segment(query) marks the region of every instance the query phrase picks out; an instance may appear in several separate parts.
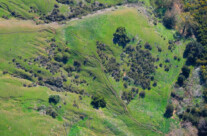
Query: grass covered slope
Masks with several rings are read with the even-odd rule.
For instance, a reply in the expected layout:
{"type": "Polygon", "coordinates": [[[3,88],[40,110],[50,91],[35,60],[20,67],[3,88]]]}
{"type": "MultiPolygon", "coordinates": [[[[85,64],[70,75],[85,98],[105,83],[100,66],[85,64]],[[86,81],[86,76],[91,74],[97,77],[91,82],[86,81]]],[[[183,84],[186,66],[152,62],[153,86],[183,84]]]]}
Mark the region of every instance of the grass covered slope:
{"type": "Polygon", "coordinates": [[[10,0],[0,0],[0,17],[5,16],[7,16],[9,18],[13,15],[11,14],[15,14],[15,16],[20,17],[27,19],[29,19],[37,17],[41,14],[47,14],[52,11],[53,7],[56,2],[55,0],[14,0],[16,1],[10,0]],[[31,9],[32,6],[32,11],[31,9]]]}
{"type": "MultiPolygon", "coordinates": [[[[1,59],[0,69],[0,134],[7,136],[12,135],[20,136],[21,135],[70,135],[68,136],[80,135],[163,135],[169,132],[171,125],[176,125],[175,120],[171,118],[166,120],[163,116],[173,84],[176,80],[184,61],[182,58],[182,54],[185,47],[179,43],[172,52],[168,48],[168,40],[173,40],[173,32],[166,30],[160,23],[156,26],[151,25],[146,16],[144,11],[138,12],[136,8],[121,7],[115,11],[109,11],[103,14],[94,15],[83,19],[70,22],[63,27],[56,30],[45,25],[36,25],[26,22],[18,22],[13,24],[10,22],[4,22],[0,24],[0,61],[1,59]],[[160,57],[160,61],[154,63],[158,68],[155,74],[155,81],[157,81],[157,87],[152,87],[151,90],[144,90],[146,92],[146,97],[142,99],[138,95],[127,105],[121,98],[122,91],[128,91],[134,84],[124,89],[122,78],[118,83],[108,74],[104,73],[105,67],[98,56],[96,42],[100,41],[108,45],[107,48],[108,54],[115,57],[117,62],[121,62],[120,55],[123,51],[122,47],[113,44],[113,34],[119,26],[125,27],[130,38],[135,37],[135,41],[128,43],[134,47],[141,40],[142,47],[147,41],[152,47],[151,52],[154,58],[160,57]],[[83,88],[88,95],[82,95],[70,92],[60,92],[52,91],[45,86],[27,87],[22,86],[25,84],[30,84],[37,79],[31,81],[10,76],[16,72],[29,73],[17,68],[11,62],[15,57],[26,69],[39,70],[44,70],[38,65],[28,65],[27,62],[22,62],[26,59],[34,58],[41,55],[48,57],[45,49],[49,47],[49,41],[55,38],[57,46],[61,43],[66,43],[69,48],[70,52],[69,60],[66,65],[73,65],[74,61],[82,62],[87,59],[90,62],[86,65],[82,64],[80,72],[74,72],[73,75],[79,75],[79,79],[85,79],[88,85],[77,85],[78,88],[83,88]],[[94,109],[91,105],[91,95],[98,94],[103,96],[107,103],[106,108],[94,109]],[[54,108],[59,115],[55,118],[44,114],[36,109],[42,106],[54,108]],[[48,104],[48,99],[51,94],[58,94],[62,100],[56,105],[48,104]],[[171,67],[169,72],[164,71],[164,65],[171,67]],[[182,59],[180,61],[174,60],[174,55],[182,59]],[[158,52],[157,45],[161,48],[163,52],[158,52]],[[170,63],[165,63],[166,59],[170,59],[170,63]],[[158,67],[161,62],[163,67],[158,67]],[[18,56],[22,57],[21,62],[18,56]],[[4,73],[9,72],[9,74],[4,73]]],[[[42,78],[53,76],[59,76],[58,74],[54,75],[46,71],[42,78]]],[[[70,79],[66,83],[73,83],[70,79]]],[[[139,86],[139,92],[143,91],[139,86]]]]}
{"type": "Polygon", "coordinates": [[[9,21],[5,22],[1,21],[0,28],[0,63],[0,104],[0,134],[5,136],[14,135],[18,136],[23,135],[52,135],[56,133],[63,135],[64,133],[64,129],[61,124],[61,123],[56,120],[51,120],[51,116],[45,116],[41,115],[33,110],[36,107],[43,104],[48,106],[48,98],[51,91],[45,87],[37,87],[27,88],[23,87],[23,84],[30,84],[31,82],[27,80],[16,78],[8,74],[3,74],[2,75],[3,71],[7,71],[11,74],[19,70],[15,66],[10,63],[13,58],[17,58],[20,56],[27,58],[40,54],[44,53],[44,49],[49,45],[44,40],[54,35],[52,31],[46,27],[36,26],[28,22],[14,21],[12,22],[9,21]]]}
{"type": "MultiPolygon", "coordinates": [[[[173,40],[173,33],[165,29],[162,25],[154,26],[149,24],[146,16],[141,13],[138,13],[136,9],[130,8],[123,8],[111,13],[111,12],[104,15],[96,16],[87,19],[76,21],[70,24],[66,29],[66,39],[68,42],[69,47],[73,50],[79,52],[76,54],[80,57],[82,56],[90,58],[93,56],[97,56],[96,51],[96,41],[101,41],[106,44],[110,45],[110,49],[113,54],[118,60],[121,53],[121,47],[114,45],[112,39],[117,27],[122,26],[126,27],[127,33],[131,36],[135,36],[143,41],[142,43],[149,42],[152,46],[152,53],[154,57],[159,57],[160,61],[155,64],[159,67],[156,71],[155,77],[155,81],[157,81],[158,85],[157,87],[153,87],[150,91],[146,90],[146,98],[142,99],[138,98],[138,95],[127,107],[130,115],[128,115],[137,121],[135,122],[143,123],[146,129],[148,129],[147,126],[152,126],[152,128],[162,133],[166,133],[170,130],[171,119],[165,119],[163,116],[172,88],[173,83],[176,82],[177,77],[184,62],[183,58],[180,61],[174,60],[174,56],[182,57],[182,54],[185,47],[181,44],[176,46],[175,50],[171,52],[168,49],[168,40],[173,40]],[[163,67],[169,64],[165,63],[166,59],[170,59],[170,65],[171,64],[169,72],[164,71],[164,68],[160,68],[158,64],[163,63],[163,67]],[[156,46],[159,46],[162,50],[161,54],[158,52],[156,46]]],[[[135,131],[136,125],[130,125],[130,119],[125,120],[125,116],[120,115],[120,119],[122,119],[135,133],[133,134],[141,134],[145,135],[150,133],[149,130],[144,131],[139,130],[135,131]]],[[[111,85],[120,97],[121,91],[125,90],[121,83],[114,82],[114,79],[107,75],[111,83],[111,85]]],[[[100,87],[96,86],[95,85],[94,90],[89,89],[89,91],[99,92],[107,98],[109,105],[114,102],[110,101],[110,97],[106,95],[104,90],[100,87]]],[[[102,78],[104,71],[96,73],[102,78]]],[[[136,42],[132,43],[129,43],[136,47],[136,42]]],[[[113,107],[116,112],[120,108],[113,107]]],[[[92,69],[93,67],[85,69],[92,69]]],[[[96,85],[94,82],[92,84],[96,85]]]]}

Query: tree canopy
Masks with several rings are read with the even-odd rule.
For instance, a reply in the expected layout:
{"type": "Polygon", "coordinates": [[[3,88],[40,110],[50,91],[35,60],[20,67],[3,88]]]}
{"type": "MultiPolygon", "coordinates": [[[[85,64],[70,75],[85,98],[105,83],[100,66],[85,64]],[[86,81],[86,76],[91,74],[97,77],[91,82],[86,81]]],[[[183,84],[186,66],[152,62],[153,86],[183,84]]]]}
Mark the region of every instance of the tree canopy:
{"type": "Polygon", "coordinates": [[[186,49],[183,56],[185,57],[183,58],[187,58],[187,63],[190,64],[195,64],[198,59],[202,59],[204,56],[204,52],[205,50],[203,46],[199,43],[195,41],[188,43],[186,47],[186,49]]]}
{"type": "Polygon", "coordinates": [[[101,107],[102,108],[106,107],[106,103],[105,99],[101,96],[99,95],[95,95],[97,96],[94,96],[93,95],[91,104],[94,108],[99,109],[101,107]]]}
{"type": "Polygon", "coordinates": [[[56,105],[60,100],[60,96],[58,95],[51,95],[49,98],[49,103],[54,103],[56,105]]]}
{"type": "Polygon", "coordinates": [[[124,48],[130,41],[130,39],[127,35],[125,27],[118,27],[116,31],[113,35],[114,36],[113,41],[115,44],[119,44],[118,45],[123,47],[124,48]]]}
{"type": "Polygon", "coordinates": [[[166,108],[166,111],[164,115],[166,118],[170,118],[173,114],[174,108],[172,104],[168,104],[166,108]]]}

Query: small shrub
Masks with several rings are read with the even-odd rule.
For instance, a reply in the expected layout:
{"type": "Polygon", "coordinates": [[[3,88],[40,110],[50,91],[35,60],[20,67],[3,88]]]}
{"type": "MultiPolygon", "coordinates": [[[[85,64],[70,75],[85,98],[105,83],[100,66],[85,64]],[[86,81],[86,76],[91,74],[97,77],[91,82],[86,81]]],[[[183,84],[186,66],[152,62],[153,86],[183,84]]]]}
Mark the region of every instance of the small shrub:
{"type": "Polygon", "coordinates": [[[157,82],[155,81],[153,84],[154,88],[155,87],[157,86],[157,82]]]}
{"type": "Polygon", "coordinates": [[[57,102],[58,104],[60,100],[60,96],[58,95],[50,95],[49,99],[49,103],[54,103],[56,106],[57,102]]]}
{"type": "Polygon", "coordinates": [[[54,59],[59,62],[61,62],[63,57],[62,53],[58,53],[54,55],[54,59]]]}
{"type": "Polygon", "coordinates": [[[124,88],[128,88],[128,84],[126,83],[124,83],[124,88]]]}
{"type": "Polygon", "coordinates": [[[152,47],[151,46],[147,41],[144,46],[146,48],[144,49],[152,50],[152,47]]]}
{"type": "Polygon", "coordinates": [[[174,108],[172,104],[168,104],[166,108],[166,111],[164,115],[166,118],[170,118],[173,114],[174,108]]]}
{"type": "Polygon", "coordinates": [[[46,114],[51,116],[51,117],[55,118],[59,115],[55,112],[57,111],[55,111],[50,107],[46,109],[46,114]]]}
{"type": "Polygon", "coordinates": [[[99,109],[101,107],[102,108],[106,107],[106,102],[102,96],[96,95],[97,96],[94,96],[93,95],[91,104],[94,108],[99,109]]]}
{"type": "Polygon", "coordinates": [[[182,70],[182,74],[187,78],[188,78],[190,73],[190,68],[189,70],[188,66],[184,65],[186,66],[183,66],[182,70]]]}
{"type": "Polygon", "coordinates": [[[165,66],[165,70],[167,73],[170,69],[169,68],[169,66],[165,66]]]}
{"type": "Polygon", "coordinates": [[[145,97],[145,91],[141,91],[139,95],[142,99],[143,98],[145,97]]]}
{"type": "Polygon", "coordinates": [[[175,27],[176,21],[175,16],[168,14],[166,14],[163,19],[163,23],[165,27],[169,29],[173,29],[175,27]]]}
{"type": "Polygon", "coordinates": [[[183,86],[185,79],[186,79],[184,75],[180,74],[178,78],[178,84],[181,86],[183,86]]]}

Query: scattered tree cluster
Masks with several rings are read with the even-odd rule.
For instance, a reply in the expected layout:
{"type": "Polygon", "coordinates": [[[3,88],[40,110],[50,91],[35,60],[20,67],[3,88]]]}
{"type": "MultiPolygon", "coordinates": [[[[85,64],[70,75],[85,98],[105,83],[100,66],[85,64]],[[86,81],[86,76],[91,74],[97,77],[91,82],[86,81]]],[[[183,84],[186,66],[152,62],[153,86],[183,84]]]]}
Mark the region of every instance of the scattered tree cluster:
{"type": "Polygon", "coordinates": [[[97,44],[97,52],[100,58],[103,65],[105,66],[106,70],[105,72],[110,73],[115,80],[118,81],[119,81],[121,77],[120,64],[118,63],[117,62],[115,58],[113,57],[109,57],[107,54],[107,49],[106,49],[108,45],[105,44],[101,42],[97,41],[96,46],[97,44]]]}
{"type": "Polygon", "coordinates": [[[198,61],[204,59],[205,57],[206,52],[204,47],[199,43],[195,41],[188,43],[185,50],[183,57],[186,58],[187,58],[187,64],[191,65],[195,65],[198,61]]]}
{"type": "Polygon", "coordinates": [[[191,122],[193,125],[197,127],[199,132],[198,131],[199,135],[200,136],[202,136],[207,134],[207,128],[206,130],[207,126],[206,122],[207,120],[207,107],[205,106],[198,106],[194,107],[188,107],[184,113],[178,116],[182,119],[182,120],[191,122]]]}
{"type": "Polygon", "coordinates": [[[154,64],[155,60],[152,56],[150,52],[147,50],[140,49],[142,48],[138,46],[135,48],[130,46],[125,49],[126,54],[130,55],[129,56],[130,62],[129,60],[130,71],[127,72],[127,75],[134,80],[134,84],[136,85],[140,85],[143,89],[150,89],[151,78],[153,73],[155,72],[155,68],[154,64]]]}
{"type": "Polygon", "coordinates": [[[169,40],[168,44],[169,42],[168,50],[170,50],[171,52],[176,49],[174,48],[176,47],[175,44],[175,42],[171,40],[169,40]]]}
{"type": "Polygon", "coordinates": [[[155,0],[153,1],[155,4],[155,10],[154,12],[156,16],[163,19],[163,24],[167,27],[165,28],[171,29],[175,27],[176,22],[176,18],[175,14],[176,15],[173,9],[173,0],[155,0]]]}
{"type": "Polygon", "coordinates": [[[42,112],[42,113],[50,116],[54,118],[56,118],[58,115],[57,110],[53,107],[51,106],[47,107],[44,105],[40,106],[37,108],[37,111],[42,112]]]}
{"type": "Polygon", "coordinates": [[[83,95],[85,93],[84,89],[77,87],[81,84],[85,85],[87,84],[85,80],[80,79],[78,74],[81,70],[82,62],[77,61],[79,60],[74,60],[74,61],[73,65],[67,63],[69,59],[69,57],[71,53],[69,49],[70,48],[65,47],[65,45],[60,45],[58,46],[55,41],[56,40],[52,38],[49,42],[51,42],[49,47],[45,50],[48,54],[48,56],[41,56],[41,55],[35,58],[23,59],[20,55],[18,58],[14,58],[12,61],[13,64],[16,65],[17,69],[15,73],[12,75],[19,77],[33,81],[34,83],[30,85],[23,85],[26,87],[35,86],[37,85],[46,86],[52,90],[55,91],[59,92],[68,91],[83,95]],[[69,80],[71,80],[71,84],[66,83],[69,80]]]}
{"type": "Polygon", "coordinates": [[[152,50],[152,47],[151,46],[147,41],[144,46],[146,48],[144,49],[152,50]]]}
{"type": "Polygon", "coordinates": [[[52,10],[51,14],[47,15],[41,17],[41,19],[45,21],[45,23],[49,23],[51,21],[62,21],[66,20],[66,17],[62,14],[61,14],[58,6],[56,5],[55,4],[53,11],[52,10]]]}
{"type": "Polygon", "coordinates": [[[133,100],[136,95],[138,94],[139,90],[135,88],[133,88],[129,91],[123,91],[122,96],[121,95],[122,100],[126,100],[128,104],[131,100],[133,100]]]}
{"type": "Polygon", "coordinates": [[[111,6],[109,5],[97,2],[89,3],[91,4],[84,3],[81,1],[77,3],[76,1],[72,0],[58,0],[56,1],[62,4],[65,4],[70,5],[70,12],[67,14],[62,14],[61,15],[60,10],[58,5],[54,5],[54,8],[50,15],[44,15],[40,18],[43,20],[47,23],[57,21],[63,21],[83,16],[95,11],[109,7],[111,6]]]}

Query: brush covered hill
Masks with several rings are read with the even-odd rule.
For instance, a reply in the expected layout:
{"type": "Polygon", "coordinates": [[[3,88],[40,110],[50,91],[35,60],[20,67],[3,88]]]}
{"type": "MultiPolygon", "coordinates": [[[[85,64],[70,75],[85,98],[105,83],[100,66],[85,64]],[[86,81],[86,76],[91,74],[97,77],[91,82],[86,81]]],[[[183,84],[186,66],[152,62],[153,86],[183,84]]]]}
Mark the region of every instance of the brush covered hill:
{"type": "MultiPolygon", "coordinates": [[[[161,24],[154,25],[151,16],[147,10],[142,6],[129,7],[125,6],[121,6],[117,8],[68,22],[64,25],[54,24],[55,23],[36,25],[35,21],[27,21],[11,19],[1,19],[0,24],[0,104],[0,134],[5,136],[16,135],[14,136],[31,135],[70,135],[68,136],[80,135],[164,135],[169,133],[173,129],[179,128],[179,121],[177,117],[169,118],[165,118],[164,115],[173,86],[176,81],[178,76],[185,61],[182,56],[185,48],[185,42],[179,39],[175,39],[173,30],[168,30],[161,24]],[[121,43],[119,35],[124,36],[121,43]]],[[[46,1],[29,1],[19,0],[12,2],[1,0],[0,5],[1,14],[10,16],[9,10],[4,7],[14,6],[18,13],[24,18],[40,16],[40,12],[46,14],[52,11],[55,3],[59,5],[63,4],[52,0],[46,1]],[[39,13],[28,12],[31,6],[36,7],[39,13]]],[[[114,4],[112,1],[99,1],[114,4]]]]}

